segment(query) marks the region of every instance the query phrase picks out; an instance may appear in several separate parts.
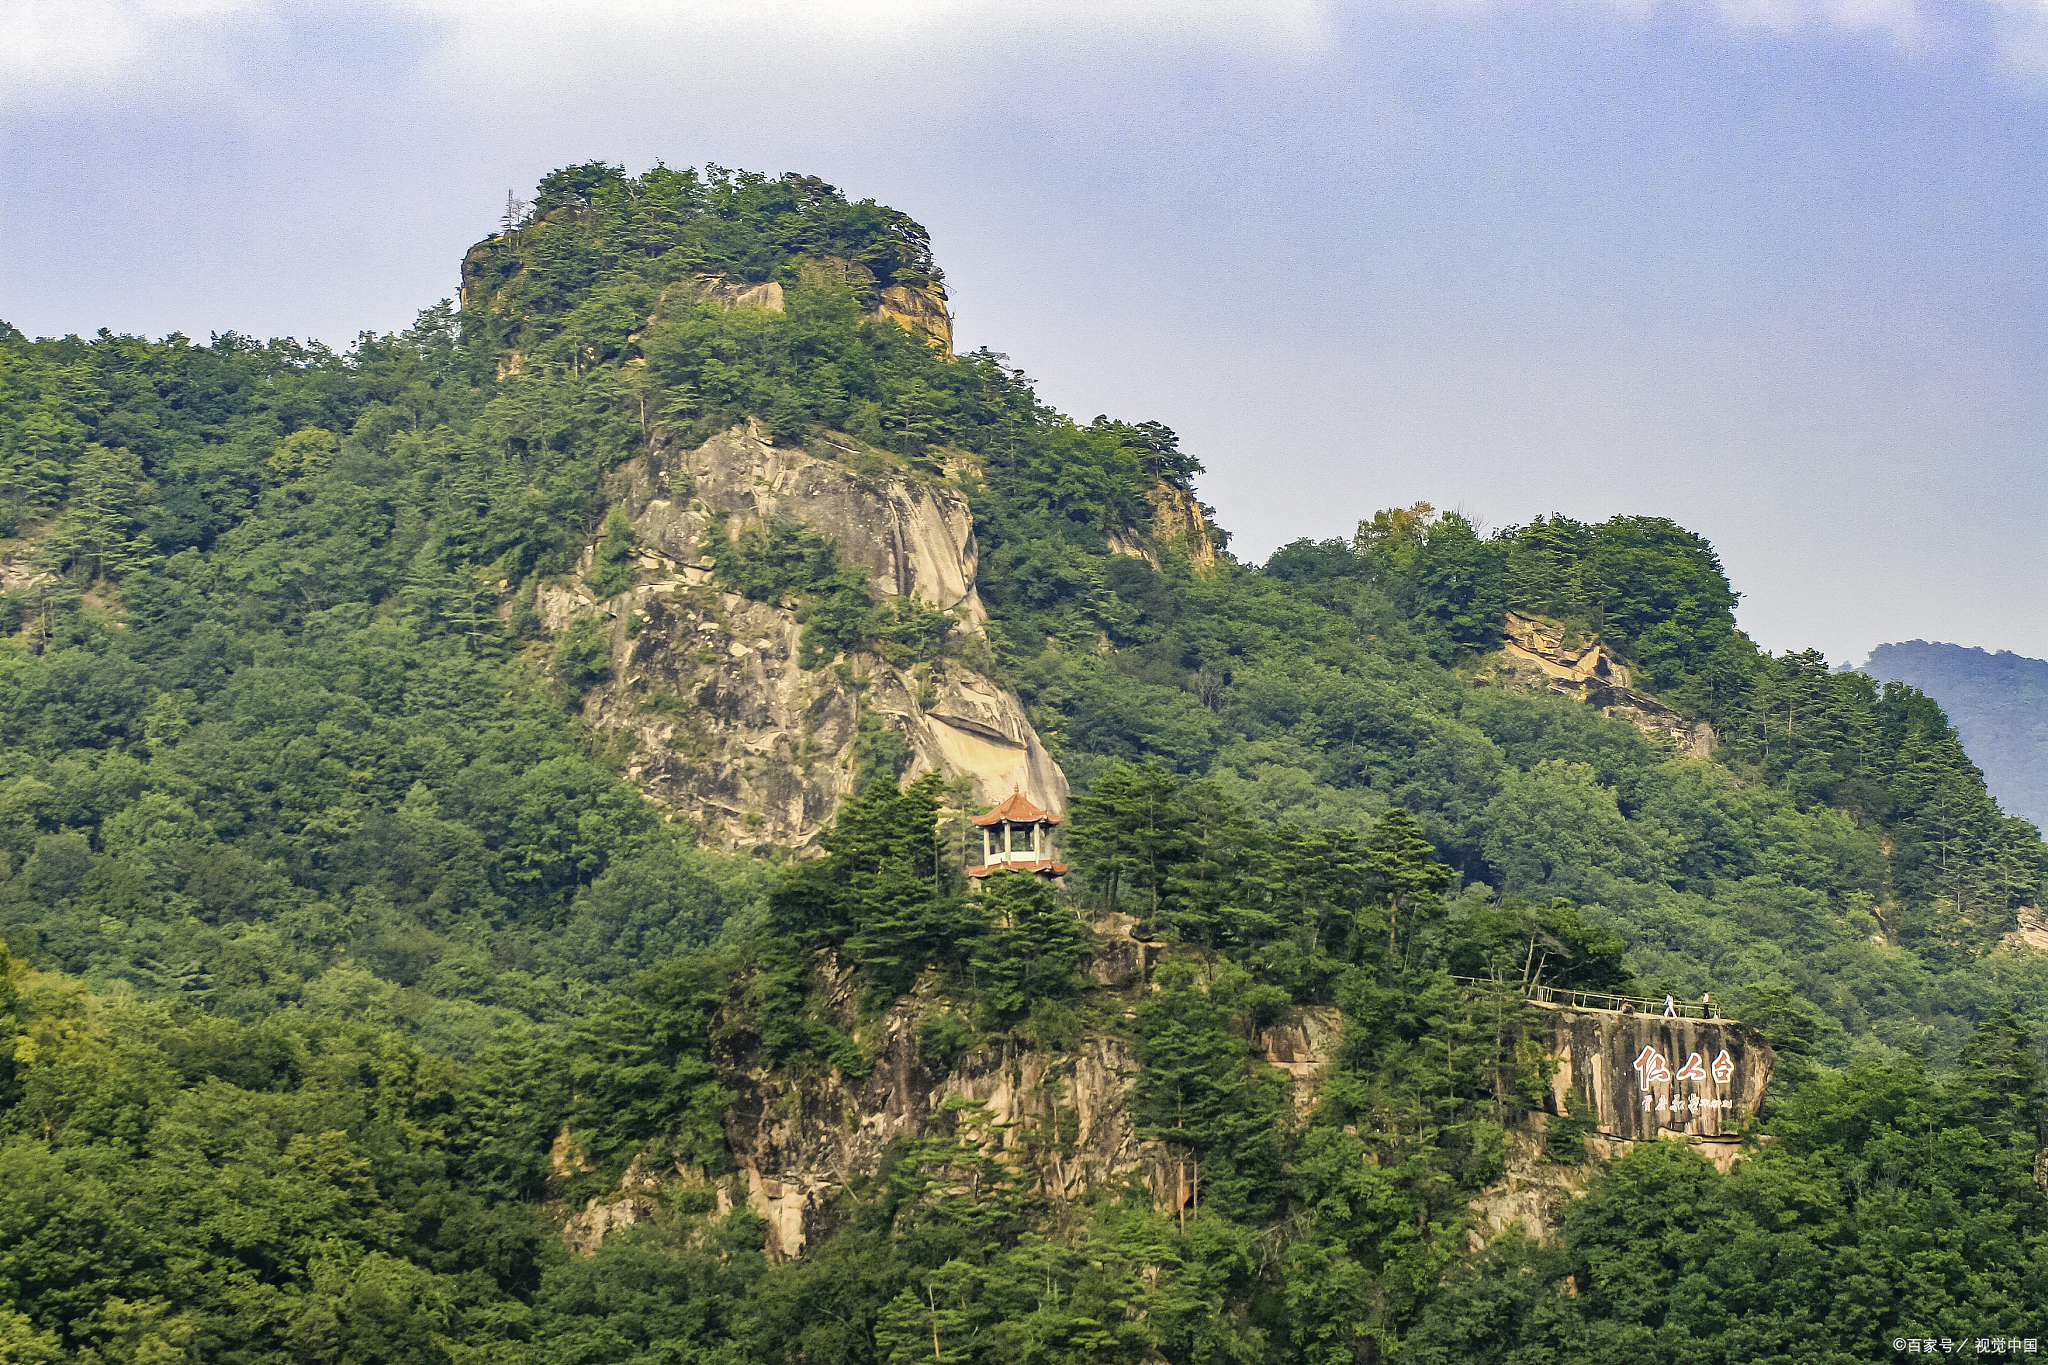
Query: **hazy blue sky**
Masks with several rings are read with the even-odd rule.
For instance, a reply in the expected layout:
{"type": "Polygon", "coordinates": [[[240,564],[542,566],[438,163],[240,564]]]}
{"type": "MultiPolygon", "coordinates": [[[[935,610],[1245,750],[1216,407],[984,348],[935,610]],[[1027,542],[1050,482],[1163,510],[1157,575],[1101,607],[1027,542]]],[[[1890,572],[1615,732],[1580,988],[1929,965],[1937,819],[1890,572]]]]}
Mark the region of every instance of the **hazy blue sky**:
{"type": "Polygon", "coordinates": [[[2048,654],[2048,0],[1730,0],[1717,4],[1113,0],[682,3],[503,0],[9,0],[0,14],[0,316],[29,332],[251,333],[346,340],[397,326],[456,286],[459,255],[547,168],[586,159],[804,170],[911,212],[932,230],[965,344],[1004,350],[1065,410],[1167,421],[1210,469],[1202,490],[1249,559],[1297,536],[1342,536],[1373,509],[1425,499],[1500,527],[1542,512],[1667,514],[1712,538],[1744,595],[1740,620],[1763,644],[1858,660],[1876,642],[1922,638],[2048,654]]]}

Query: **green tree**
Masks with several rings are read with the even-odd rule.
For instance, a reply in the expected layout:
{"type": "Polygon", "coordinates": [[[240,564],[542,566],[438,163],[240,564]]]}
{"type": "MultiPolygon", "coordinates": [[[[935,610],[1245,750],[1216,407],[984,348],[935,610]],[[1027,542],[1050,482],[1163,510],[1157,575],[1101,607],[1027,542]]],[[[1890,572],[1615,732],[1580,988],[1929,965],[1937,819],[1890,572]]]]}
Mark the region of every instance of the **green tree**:
{"type": "Polygon", "coordinates": [[[635,578],[635,534],[622,506],[614,506],[606,516],[603,535],[593,552],[592,587],[601,599],[609,599],[631,587],[635,578]]]}
{"type": "Polygon", "coordinates": [[[138,456],[126,449],[87,444],[69,484],[67,506],[54,522],[41,548],[41,558],[53,568],[78,572],[89,580],[118,577],[146,564],[152,548],[147,537],[135,532],[141,503],[151,494],[138,456]]]}
{"type": "Polygon", "coordinates": [[[1078,988],[1074,973],[1087,952],[1087,933],[1071,910],[1059,901],[1050,885],[1031,873],[1004,871],[983,878],[979,900],[989,925],[986,939],[975,949],[972,960],[980,981],[983,1002],[1000,1019],[1011,1019],[1028,1010],[1034,1002],[1069,998],[1078,988]]]}
{"type": "Polygon", "coordinates": [[[1452,880],[1450,870],[1442,864],[1417,823],[1406,811],[1397,808],[1378,820],[1366,838],[1366,868],[1387,910],[1387,963],[1396,965],[1403,960],[1402,934],[1412,943],[1421,927],[1440,907],[1439,897],[1452,880]]]}
{"type": "Polygon", "coordinates": [[[598,617],[581,617],[572,622],[557,639],[551,662],[554,673],[572,699],[579,699],[592,689],[611,678],[611,644],[606,620],[598,617]]]}
{"type": "Polygon", "coordinates": [[[1159,925],[1165,912],[1168,883],[1175,867],[1187,858],[1190,845],[1190,817],[1180,799],[1180,783],[1163,764],[1151,762],[1141,766],[1118,764],[1099,775],[1085,793],[1073,799],[1066,841],[1073,858],[1113,911],[1127,901],[1144,921],[1159,925]]]}
{"type": "Polygon", "coordinates": [[[1158,970],[1157,991],[1138,1009],[1139,1076],[1131,1101],[1139,1136],[1166,1142],[1175,1155],[1173,1205],[1186,1217],[1199,1214],[1205,1203],[1214,1214],[1237,1220],[1257,1220],[1280,1194],[1281,1158],[1279,1125],[1287,1102],[1284,1076],[1252,1058],[1241,1035],[1269,1020],[1285,1003],[1284,991],[1255,985],[1247,973],[1225,960],[1206,975],[1192,963],[1177,959],[1158,970]]]}
{"type": "Polygon", "coordinates": [[[1448,512],[1431,523],[1409,569],[1416,614],[1442,642],[1442,648],[1452,656],[1498,648],[1506,604],[1503,558],[1499,545],[1480,541],[1469,521],[1457,512],[1448,512]]]}
{"type": "Polygon", "coordinates": [[[1507,890],[1524,894],[1545,891],[1583,899],[1600,899],[1612,883],[1603,878],[1654,882],[1664,875],[1664,845],[1659,831],[1642,829],[1622,815],[1614,793],[1601,785],[1591,765],[1547,759],[1526,773],[1508,773],[1486,811],[1485,853],[1507,890]]]}
{"type": "Polygon", "coordinates": [[[979,936],[979,917],[966,902],[959,874],[942,860],[938,820],[945,780],[936,772],[927,772],[905,788],[878,780],[845,799],[833,827],[820,837],[829,856],[796,866],[771,896],[771,917],[778,930],[811,947],[840,946],[867,978],[870,999],[880,1004],[906,992],[926,965],[962,966],[979,936]]]}

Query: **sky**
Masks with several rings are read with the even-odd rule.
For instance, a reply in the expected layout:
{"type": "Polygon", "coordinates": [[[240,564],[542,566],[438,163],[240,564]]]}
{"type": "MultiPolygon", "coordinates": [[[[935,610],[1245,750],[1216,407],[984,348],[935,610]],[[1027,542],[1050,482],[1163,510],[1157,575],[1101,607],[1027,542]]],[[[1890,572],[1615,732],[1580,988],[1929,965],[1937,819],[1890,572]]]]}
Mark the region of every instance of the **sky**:
{"type": "Polygon", "coordinates": [[[1738,620],[1762,645],[1859,663],[1875,644],[1919,638],[2048,656],[2048,0],[880,0],[9,0],[0,10],[0,316],[31,335],[234,331],[348,343],[455,292],[461,253],[550,168],[591,159],[803,171],[909,212],[929,228],[952,296],[960,345],[1003,351],[1064,411],[1167,422],[1208,469],[1199,489],[1248,562],[1297,537],[1344,537],[1376,509],[1424,500],[1499,529],[1542,515],[1665,515],[1710,538],[1743,597],[1738,620]]]}

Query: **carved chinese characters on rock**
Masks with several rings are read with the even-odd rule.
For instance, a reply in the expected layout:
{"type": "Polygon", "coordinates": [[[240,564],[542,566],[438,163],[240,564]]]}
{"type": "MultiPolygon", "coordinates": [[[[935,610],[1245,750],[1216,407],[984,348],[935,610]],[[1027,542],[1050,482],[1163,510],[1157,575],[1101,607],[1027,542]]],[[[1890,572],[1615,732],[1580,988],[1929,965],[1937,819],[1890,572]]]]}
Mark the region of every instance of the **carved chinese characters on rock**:
{"type": "Polygon", "coordinates": [[[1636,1057],[1632,1066],[1638,1076],[1644,1113],[1695,1115],[1705,1111],[1733,1110],[1736,1106],[1734,1098],[1701,1094],[1697,1091],[1682,1095],[1675,1093],[1653,1093],[1653,1087],[1666,1087],[1675,1082],[1701,1083],[1710,1081],[1717,1086],[1725,1086],[1732,1080],[1736,1068],[1730,1053],[1724,1047],[1709,1065],[1702,1052],[1690,1051],[1675,1073],[1666,1057],[1651,1046],[1644,1046],[1636,1057]]]}

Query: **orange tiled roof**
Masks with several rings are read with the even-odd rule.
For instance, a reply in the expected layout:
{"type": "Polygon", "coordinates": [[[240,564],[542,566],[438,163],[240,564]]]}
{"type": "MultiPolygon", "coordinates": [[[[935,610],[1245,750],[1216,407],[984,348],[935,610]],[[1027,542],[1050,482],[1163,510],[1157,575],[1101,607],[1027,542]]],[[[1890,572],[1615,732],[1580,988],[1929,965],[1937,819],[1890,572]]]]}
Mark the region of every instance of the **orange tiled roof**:
{"type": "Polygon", "coordinates": [[[985,815],[972,817],[973,823],[980,826],[988,826],[1003,822],[1028,824],[1042,822],[1056,824],[1061,822],[1062,816],[1055,814],[1050,814],[1022,797],[1021,792],[1013,790],[1013,794],[985,815]]]}

